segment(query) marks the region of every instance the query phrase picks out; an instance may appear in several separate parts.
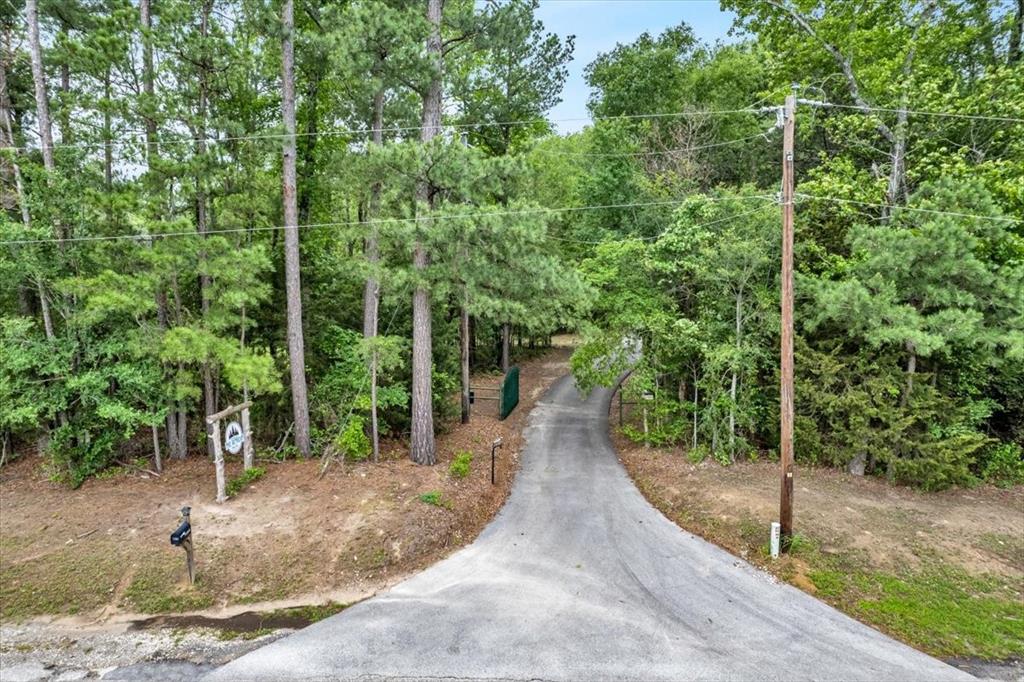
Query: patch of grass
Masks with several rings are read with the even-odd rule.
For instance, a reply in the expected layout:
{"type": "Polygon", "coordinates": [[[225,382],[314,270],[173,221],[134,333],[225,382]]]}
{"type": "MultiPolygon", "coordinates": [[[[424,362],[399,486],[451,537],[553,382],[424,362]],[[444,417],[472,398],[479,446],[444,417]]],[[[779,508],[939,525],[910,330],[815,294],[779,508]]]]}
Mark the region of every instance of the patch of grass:
{"type": "Polygon", "coordinates": [[[270,628],[260,628],[255,630],[249,631],[221,630],[216,631],[216,638],[222,641],[228,641],[241,640],[246,641],[253,640],[266,635],[274,633],[274,629],[270,628]]]}
{"type": "Polygon", "coordinates": [[[176,561],[147,564],[138,570],[124,594],[124,604],[143,613],[166,613],[192,611],[207,608],[213,605],[215,598],[205,590],[206,585],[201,574],[197,578],[195,585],[190,586],[183,584],[182,579],[185,570],[183,558],[175,557],[176,561]]]}
{"type": "Polygon", "coordinates": [[[442,492],[434,490],[423,493],[418,496],[419,500],[424,503],[433,506],[451,509],[452,506],[450,501],[444,498],[442,492]]]}
{"type": "Polygon", "coordinates": [[[226,486],[226,492],[229,497],[234,497],[243,489],[250,484],[258,480],[266,473],[266,469],[262,467],[255,467],[246,470],[240,475],[230,480],[226,486]]]}
{"type": "Polygon", "coordinates": [[[1019,592],[1004,580],[992,577],[974,577],[958,569],[942,568],[919,573],[890,574],[879,572],[851,572],[847,570],[827,569],[810,571],[809,576],[821,596],[872,625],[882,628],[893,635],[936,656],[999,660],[1024,656],[1024,606],[1019,592]]]}
{"type": "Polygon", "coordinates": [[[284,616],[292,616],[302,618],[309,621],[310,623],[314,623],[339,613],[346,609],[350,605],[332,601],[321,604],[317,604],[294,607],[274,611],[271,615],[284,616]]]}
{"type": "Polygon", "coordinates": [[[123,567],[109,547],[97,543],[85,548],[73,544],[34,560],[18,564],[5,564],[0,571],[0,620],[20,620],[34,615],[49,614],[71,614],[97,609],[107,604],[113,594],[123,567]]]}
{"type": "Polygon", "coordinates": [[[456,454],[449,467],[449,474],[454,478],[461,479],[469,476],[471,464],[473,457],[472,452],[464,451],[456,454]]]}

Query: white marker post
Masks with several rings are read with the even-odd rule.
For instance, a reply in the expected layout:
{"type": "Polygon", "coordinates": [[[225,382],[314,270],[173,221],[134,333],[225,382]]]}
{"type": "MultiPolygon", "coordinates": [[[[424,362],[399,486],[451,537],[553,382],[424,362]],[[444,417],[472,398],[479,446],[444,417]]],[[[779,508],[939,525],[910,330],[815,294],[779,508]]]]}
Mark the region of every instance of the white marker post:
{"type": "Polygon", "coordinates": [[[780,553],[781,524],[778,522],[772,522],[771,525],[770,553],[772,558],[778,558],[780,553]]]}

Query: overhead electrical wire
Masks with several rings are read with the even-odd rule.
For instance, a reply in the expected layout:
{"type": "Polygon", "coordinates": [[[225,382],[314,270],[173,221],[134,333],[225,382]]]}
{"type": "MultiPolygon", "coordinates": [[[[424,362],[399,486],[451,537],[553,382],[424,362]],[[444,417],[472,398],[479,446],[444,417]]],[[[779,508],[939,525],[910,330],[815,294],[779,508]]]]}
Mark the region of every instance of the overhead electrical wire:
{"type": "Polygon", "coordinates": [[[766,134],[760,133],[756,135],[713,143],[655,151],[641,152],[610,152],[606,153],[572,152],[539,148],[533,149],[532,153],[571,157],[603,158],[656,156],[690,152],[732,145],[759,139],[767,139],[766,134]]]}
{"type": "Polygon", "coordinates": [[[1024,219],[1005,216],[988,216],[943,210],[922,208],[900,205],[892,205],[867,202],[836,197],[821,196],[795,192],[794,196],[800,198],[821,201],[850,204],[881,208],[889,208],[895,211],[907,211],[949,216],[1001,222],[1024,222],[1024,219]]]}
{"type": "MultiPolygon", "coordinates": [[[[681,199],[646,202],[638,202],[570,207],[524,209],[427,215],[416,217],[382,218],[366,220],[311,223],[291,226],[284,225],[243,227],[212,230],[202,233],[193,230],[161,233],[125,233],[114,235],[90,235],[60,239],[55,237],[32,239],[20,239],[0,241],[0,246],[15,246],[39,244],[161,239],[171,237],[208,237],[229,234],[280,231],[291,229],[306,230],[333,227],[351,227],[425,221],[430,222],[442,222],[487,217],[522,215],[538,215],[608,209],[648,207],[678,205],[687,202],[692,196],[681,199]]],[[[728,197],[737,200],[758,199],[762,200],[775,199],[767,195],[751,195],[746,197],[728,197]]],[[[724,199],[716,197],[703,197],[707,201],[719,201],[724,199]]]]}
{"type": "MultiPolygon", "coordinates": [[[[445,130],[453,130],[509,126],[533,125],[539,122],[558,123],[603,121],[612,120],[641,120],[665,118],[679,118],[735,114],[756,114],[770,111],[774,112],[777,107],[707,110],[609,116],[564,118],[560,119],[540,119],[443,124],[436,126],[393,126],[381,128],[384,133],[413,132],[429,127],[445,130]]],[[[203,139],[191,137],[156,140],[155,145],[191,145],[203,141],[207,144],[213,145],[246,140],[268,140],[283,139],[291,136],[284,132],[229,136],[203,139]]],[[[133,144],[146,145],[145,132],[133,130],[130,134],[139,139],[130,141],[122,140],[87,142],[56,143],[52,145],[52,149],[69,148],[87,149],[128,146],[133,144]]],[[[296,138],[311,136],[367,135],[374,133],[374,127],[342,128],[313,132],[294,132],[296,138]]],[[[26,145],[0,147],[0,151],[20,151],[37,148],[26,145]]]]}
{"type": "Polygon", "coordinates": [[[844,104],[798,99],[798,103],[824,108],[833,108],[854,110],[864,113],[870,112],[905,113],[909,115],[965,119],[1015,123],[1024,123],[1024,117],[1001,116],[976,114],[965,114],[957,112],[939,111],[928,111],[880,107],[851,104],[844,104]]]}

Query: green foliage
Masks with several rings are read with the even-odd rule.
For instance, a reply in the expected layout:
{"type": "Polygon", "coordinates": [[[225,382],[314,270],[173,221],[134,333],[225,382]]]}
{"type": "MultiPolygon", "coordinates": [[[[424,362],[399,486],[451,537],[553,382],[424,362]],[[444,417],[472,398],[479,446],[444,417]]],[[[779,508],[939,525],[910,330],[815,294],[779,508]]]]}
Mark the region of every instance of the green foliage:
{"type": "Polygon", "coordinates": [[[367,459],[371,453],[372,447],[369,438],[366,434],[366,426],[365,419],[359,415],[352,415],[345,421],[345,425],[334,440],[334,446],[344,458],[356,461],[361,461],[367,459]]]}
{"type": "Polygon", "coordinates": [[[1015,485],[1024,485],[1024,448],[1018,443],[1001,443],[991,447],[985,452],[981,472],[983,479],[1001,487],[1011,487],[1015,485]]]}
{"type": "Polygon", "coordinates": [[[466,478],[469,474],[473,456],[471,452],[465,451],[456,454],[449,466],[449,475],[458,479],[466,478]]]}
{"type": "Polygon", "coordinates": [[[418,496],[419,501],[432,506],[450,509],[451,507],[451,502],[442,496],[444,495],[439,491],[428,491],[418,496]]]}
{"type": "Polygon", "coordinates": [[[810,578],[822,596],[844,604],[860,617],[934,655],[946,657],[969,657],[998,660],[1019,656],[1024,652],[1024,624],[1019,617],[1019,597],[1011,586],[996,578],[975,578],[949,568],[917,574],[893,574],[827,569],[810,572],[810,578]]]}
{"type": "Polygon", "coordinates": [[[244,488],[260,479],[266,473],[266,469],[262,467],[255,467],[247,469],[240,475],[231,479],[226,486],[226,492],[229,497],[233,497],[240,493],[244,488]]]}

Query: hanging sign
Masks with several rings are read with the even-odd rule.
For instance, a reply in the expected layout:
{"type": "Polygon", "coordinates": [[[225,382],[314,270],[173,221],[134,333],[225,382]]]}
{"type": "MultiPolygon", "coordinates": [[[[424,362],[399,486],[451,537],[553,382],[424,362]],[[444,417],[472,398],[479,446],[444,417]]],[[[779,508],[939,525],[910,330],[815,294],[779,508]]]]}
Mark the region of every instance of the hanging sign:
{"type": "Polygon", "coordinates": [[[238,422],[232,421],[227,426],[225,432],[225,449],[232,454],[236,454],[241,450],[245,437],[242,428],[238,422]]]}

